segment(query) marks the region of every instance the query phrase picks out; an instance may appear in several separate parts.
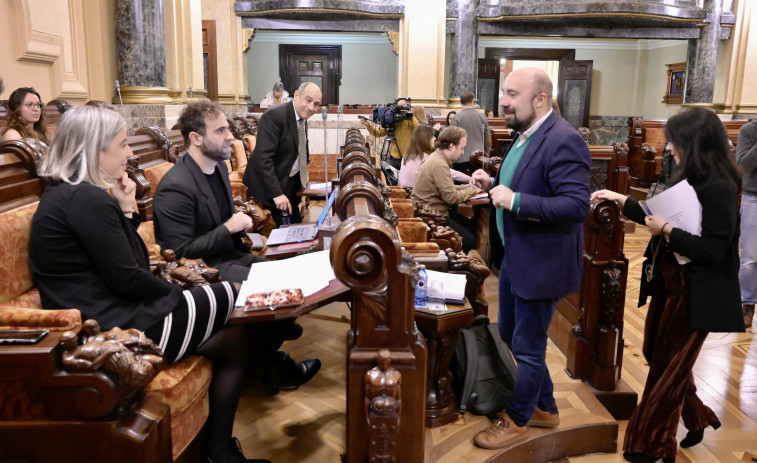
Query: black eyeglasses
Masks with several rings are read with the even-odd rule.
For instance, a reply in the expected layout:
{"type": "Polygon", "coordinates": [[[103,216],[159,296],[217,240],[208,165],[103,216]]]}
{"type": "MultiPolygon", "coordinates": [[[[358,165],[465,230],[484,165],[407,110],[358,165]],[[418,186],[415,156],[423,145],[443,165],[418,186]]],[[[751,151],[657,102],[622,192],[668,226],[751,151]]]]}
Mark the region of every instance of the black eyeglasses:
{"type": "Polygon", "coordinates": [[[32,109],[36,107],[36,108],[40,109],[44,106],[40,103],[28,103],[24,104],[24,106],[29,109],[32,109]]]}

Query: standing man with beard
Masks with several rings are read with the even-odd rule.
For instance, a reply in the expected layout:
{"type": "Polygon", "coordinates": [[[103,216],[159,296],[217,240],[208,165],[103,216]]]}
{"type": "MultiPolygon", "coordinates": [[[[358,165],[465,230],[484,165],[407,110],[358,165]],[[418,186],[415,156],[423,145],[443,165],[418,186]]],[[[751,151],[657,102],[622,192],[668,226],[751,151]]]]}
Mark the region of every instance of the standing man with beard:
{"type": "Polygon", "coordinates": [[[559,415],[553,393],[553,386],[546,363],[547,332],[557,300],[579,289],[582,271],[583,224],[588,215],[590,198],[589,181],[590,154],[586,144],[574,128],[551,109],[552,83],[545,71],[535,68],[525,68],[509,73],[502,86],[503,94],[500,103],[504,111],[506,125],[517,133],[506,154],[499,172],[492,180],[484,170],[475,171],[471,183],[478,188],[490,191],[490,232],[493,263],[502,260],[499,281],[499,327],[502,338],[511,348],[517,363],[517,374],[514,393],[490,427],[474,436],[474,443],[485,448],[501,448],[526,439],[530,426],[555,428],[559,423],[559,415]]]}
{"type": "MultiPolygon", "coordinates": [[[[161,248],[174,250],[177,258],[201,258],[210,266],[218,269],[222,280],[240,283],[247,279],[251,264],[265,260],[254,255],[243,245],[241,238],[252,226],[252,218],[241,212],[235,212],[227,168],[224,161],[230,157],[233,139],[225,114],[218,103],[205,100],[189,104],[181,114],[178,122],[187,151],[161,179],[154,196],[154,222],[156,239],[161,248]]],[[[265,395],[273,395],[280,389],[291,389],[307,382],[317,373],[321,364],[319,358],[296,362],[287,354],[277,350],[285,340],[297,339],[303,330],[293,319],[251,325],[250,329],[263,346],[256,355],[263,368],[262,384],[265,395]]]]}
{"type": "Polygon", "coordinates": [[[271,210],[276,224],[280,226],[282,212],[287,211],[291,216],[291,223],[301,223],[299,208],[300,197],[296,195],[301,187],[307,186],[308,180],[307,165],[309,161],[309,151],[307,139],[307,120],[317,112],[320,106],[322,94],[318,86],[311,82],[304,82],[294,93],[293,101],[274,106],[267,110],[260,119],[258,127],[257,143],[245,170],[243,182],[249,190],[249,194],[271,210]]]}

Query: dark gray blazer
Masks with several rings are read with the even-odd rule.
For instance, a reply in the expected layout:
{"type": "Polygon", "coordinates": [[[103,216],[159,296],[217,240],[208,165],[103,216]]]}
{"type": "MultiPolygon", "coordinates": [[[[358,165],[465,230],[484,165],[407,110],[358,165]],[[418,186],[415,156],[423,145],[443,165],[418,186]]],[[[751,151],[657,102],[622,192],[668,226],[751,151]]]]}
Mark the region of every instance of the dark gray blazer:
{"type": "MultiPolygon", "coordinates": [[[[295,110],[292,102],[287,102],[269,108],[262,116],[259,122],[256,146],[247,165],[243,179],[243,183],[247,186],[250,195],[259,201],[269,209],[275,207],[273,198],[283,194],[283,187],[286,183],[293,165],[298,156],[298,133],[295,110]]],[[[306,151],[309,159],[309,149],[306,145],[306,151]]]]}
{"type": "MultiPolygon", "coordinates": [[[[232,235],[223,224],[230,218],[221,216],[216,200],[206,178],[199,167],[191,156],[184,154],[162,178],[157,188],[154,198],[154,223],[156,239],[161,248],[174,250],[177,257],[202,258],[209,266],[218,268],[224,262],[241,260],[248,267],[252,261],[252,257],[241,242],[241,233],[232,235]]],[[[226,187],[230,210],[234,211],[231,189],[226,164],[218,162],[217,166],[226,187]]]]}

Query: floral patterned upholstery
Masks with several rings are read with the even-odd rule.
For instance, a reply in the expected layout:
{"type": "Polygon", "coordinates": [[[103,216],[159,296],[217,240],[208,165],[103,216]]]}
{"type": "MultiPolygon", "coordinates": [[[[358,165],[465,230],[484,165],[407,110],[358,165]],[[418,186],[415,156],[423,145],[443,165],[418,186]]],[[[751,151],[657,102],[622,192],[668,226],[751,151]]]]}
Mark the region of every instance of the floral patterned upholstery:
{"type": "Polygon", "coordinates": [[[202,356],[189,356],[171,365],[159,373],[145,389],[146,394],[170,406],[171,412],[171,428],[174,459],[180,454],[198,433],[207,419],[208,415],[208,390],[212,374],[212,362],[202,356]]]}
{"type": "Polygon", "coordinates": [[[154,166],[148,167],[144,169],[144,175],[145,179],[149,182],[152,188],[151,190],[151,194],[154,194],[156,188],[162,178],[168,170],[173,167],[173,163],[165,162],[154,166]]]}
{"type": "Polygon", "coordinates": [[[1,213],[0,218],[0,304],[4,304],[18,297],[32,289],[33,283],[28,262],[29,256],[28,252],[31,220],[38,205],[38,201],[1,213]]]}
{"type": "Polygon", "coordinates": [[[235,171],[241,172],[243,173],[246,167],[247,163],[247,154],[244,147],[242,140],[234,140],[231,145],[232,151],[232,156],[234,160],[235,171]]]}
{"type": "MultiPolygon", "coordinates": [[[[38,290],[34,288],[28,261],[29,237],[32,217],[38,206],[37,202],[0,213],[0,329],[45,328],[54,331],[65,331],[81,325],[81,313],[78,309],[56,310],[43,310],[38,290]]],[[[184,450],[200,431],[208,416],[208,390],[212,372],[212,363],[203,357],[192,356],[168,366],[145,388],[147,393],[171,407],[171,420],[172,451],[175,459],[184,450]]],[[[152,222],[140,228],[140,234],[147,243],[155,243],[152,222]]]]}
{"type": "Polygon", "coordinates": [[[158,260],[161,256],[161,248],[156,242],[153,221],[148,221],[144,222],[141,222],[137,230],[138,233],[142,239],[146,246],[150,260],[158,260]]]}

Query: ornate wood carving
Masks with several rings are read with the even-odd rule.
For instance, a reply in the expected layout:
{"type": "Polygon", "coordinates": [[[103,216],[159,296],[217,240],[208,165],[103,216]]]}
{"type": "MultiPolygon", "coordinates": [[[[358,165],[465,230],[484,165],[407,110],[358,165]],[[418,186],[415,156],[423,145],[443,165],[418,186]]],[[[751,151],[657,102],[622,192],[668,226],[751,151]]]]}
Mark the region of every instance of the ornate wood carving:
{"type": "Polygon", "coordinates": [[[401,424],[402,394],[402,376],[398,369],[391,367],[391,352],[386,349],[380,349],[376,355],[377,366],[367,372],[365,378],[366,396],[365,400],[368,425],[368,431],[371,435],[369,452],[371,462],[382,462],[391,463],[399,461],[400,450],[396,445],[401,424]]]}

